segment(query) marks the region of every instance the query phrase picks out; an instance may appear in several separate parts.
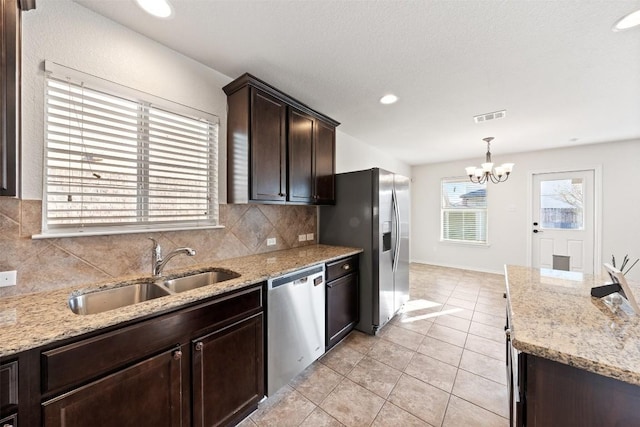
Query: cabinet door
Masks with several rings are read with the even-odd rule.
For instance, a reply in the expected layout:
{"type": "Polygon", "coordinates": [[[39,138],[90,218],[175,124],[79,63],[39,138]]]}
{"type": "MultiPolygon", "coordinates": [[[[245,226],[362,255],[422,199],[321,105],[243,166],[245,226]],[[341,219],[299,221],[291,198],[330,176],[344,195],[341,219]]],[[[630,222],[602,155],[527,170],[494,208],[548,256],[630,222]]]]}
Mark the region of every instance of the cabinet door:
{"type": "Polygon", "coordinates": [[[16,0],[5,0],[0,3],[0,55],[2,59],[0,63],[0,80],[1,84],[0,95],[0,196],[18,196],[18,180],[20,104],[21,34],[21,21],[20,2],[16,0]]]}
{"type": "Polygon", "coordinates": [[[18,361],[14,361],[12,362],[0,365],[0,416],[4,416],[6,414],[14,412],[17,410],[18,402],[18,361]]]}
{"type": "Polygon", "coordinates": [[[289,171],[288,200],[294,202],[303,202],[310,203],[314,201],[314,197],[313,188],[314,184],[313,171],[313,143],[316,121],[313,117],[300,112],[290,107],[289,114],[289,137],[288,142],[289,164],[289,171]]]}
{"type": "Polygon", "coordinates": [[[51,400],[43,403],[44,427],[75,427],[84,426],[107,427],[143,427],[182,426],[182,392],[181,388],[182,374],[181,364],[182,354],[179,349],[172,349],[141,362],[51,400]]]}
{"type": "Polygon", "coordinates": [[[357,274],[352,273],[335,280],[327,283],[327,296],[326,300],[327,308],[327,349],[333,346],[345,336],[355,325],[358,321],[358,283],[357,274]]]}
{"type": "Polygon", "coordinates": [[[223,329],[194,340],[192,353],[193,363],[193,425],[197,427],[227,425],[239,421],[255,409],[264,395],[263,324],[263,315],[261,313],[223,329]]]}
{"type": "Polygon", "coordinates": [[[286,197],[286,104],[279,100],[256,89],[251,88],[251,115],[250,156],[251,170],[250,183],[252,200],[261,201],[285,201],[286,197]]]}
{"type": "Polygon", "coordinates": [[[316,132],[314,142],[314,200],[316,204],[331,204],[335,203],[335,191],[334,187],[335,177],[335,127],[318,120],[316,123],[316,132]]]}

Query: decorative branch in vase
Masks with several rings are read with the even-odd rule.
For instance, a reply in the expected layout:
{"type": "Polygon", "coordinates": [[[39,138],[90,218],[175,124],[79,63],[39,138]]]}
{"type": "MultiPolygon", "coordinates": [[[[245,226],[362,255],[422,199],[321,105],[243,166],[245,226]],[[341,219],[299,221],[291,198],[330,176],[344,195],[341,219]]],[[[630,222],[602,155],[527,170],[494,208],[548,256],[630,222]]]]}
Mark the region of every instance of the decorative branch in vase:
{"type": "MultiPolygon", "coordinates": [[[[625,268],[629,261],[629,259],[628,254],[624,256],[622,264],[619,270],[624,275],[626,275],[640,260],[640,259],[636,259],[630,267],[625,270],[625,268]]],[[[618,268],[616,265],[615,257],[616,256],[612,255],[612,265],[614,268],[618,268]]]]}

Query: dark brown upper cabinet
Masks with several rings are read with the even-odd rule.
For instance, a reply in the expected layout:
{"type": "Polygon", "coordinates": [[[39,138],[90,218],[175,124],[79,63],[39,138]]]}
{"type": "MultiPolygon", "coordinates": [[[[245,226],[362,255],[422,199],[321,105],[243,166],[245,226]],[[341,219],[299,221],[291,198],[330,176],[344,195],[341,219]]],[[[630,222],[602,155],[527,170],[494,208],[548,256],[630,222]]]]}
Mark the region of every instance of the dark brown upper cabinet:
{"type": "Polygon", "coordinates": [[[0,67],[0,182],[0,195],[7,196],[16,196],[18,192],[18,182],[19,112],[20,38],[20,12],[17,0],[0,0],[0,45],[2,61],[0,67]]]}
{"type": "Polygon", "coordinates": [[[250,135],[252,135],[249,156],[252,160],[251,165],[251,199],[258,201],[286,201],[286,104],[279,100],[254,88],[250,88],[251,98],[251,108],[252,114],[250,126],[250,135]]]}
{"type": "Polygon", "coordinates": [[[294,109],[289,109],[289,119],[288,146],[289,172],[288,176],[289,180],[289,200],[293,202],[314,203],[313,154],[313,143],[316,125],[316,120],[311,116],[300,112],[294,109]]]}
{"type": "Polygon", "coordinates": [[[19,196],[20,122],[21,37],[21,11],[27,11],[35,8],[35,0],[0,0],[0,138],[0,196],[19,196]]]}
{"type": "Polygon", "coordinates": [[[335,146],[335,129],[340,123],[323,115],[249,74],[245,74],[223,88],[228,97],[227,158],[227,203],[247,203],[334,204],[335,146]]]}
{"type": "Polygon", "coordinates": [[[301,112],[293,108],[289,108],[288,154],[289,164],[289,194],[288,201],[314,204],[333,204],[335,199],[334,190],[335,160],[335,127],[309,115],[301,112]]]}
{"type": "Polygon", "coordinates": [[[331,204],[335,203],[335,126],[332,126],[322,121],[317,121],[314,145],[314,184],[315,192],[314,196],[316,204],[331,204]]]}

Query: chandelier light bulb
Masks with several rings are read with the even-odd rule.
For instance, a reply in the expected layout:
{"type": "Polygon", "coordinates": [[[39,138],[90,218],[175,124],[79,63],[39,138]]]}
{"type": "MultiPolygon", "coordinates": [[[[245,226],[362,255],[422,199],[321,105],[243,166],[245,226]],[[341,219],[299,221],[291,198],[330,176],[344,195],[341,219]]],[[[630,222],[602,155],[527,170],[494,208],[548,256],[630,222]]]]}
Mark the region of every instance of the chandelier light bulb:
{"type": "Polygon", "coordinates": [[[471,182],[476,183],[483,184],[489,181],[493,183],[497,183],[506,181],[513,169],[514,163],[505,163],[500,166],[494,167],[494,164],[491,159],[490,144],[494,137],[488,137],[483,139],[487,144],[487,150],[485,158],[486,161],[479,167],[470,166],[465,168],[466,174],[468,175],[471,182]]]}

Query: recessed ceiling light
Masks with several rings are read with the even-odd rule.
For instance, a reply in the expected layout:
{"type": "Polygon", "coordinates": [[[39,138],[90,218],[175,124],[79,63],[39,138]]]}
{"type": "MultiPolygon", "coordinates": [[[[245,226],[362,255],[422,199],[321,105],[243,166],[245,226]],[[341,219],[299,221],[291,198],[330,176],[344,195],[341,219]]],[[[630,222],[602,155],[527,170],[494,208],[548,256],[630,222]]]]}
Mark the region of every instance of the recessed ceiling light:
{"type": "Polygon", "coordinates": [[[612,30],[617,32],[626,30],[640,25],[640,10],[633,12],[626,15],[616,22],[612,28],[612,30]]]}
{"type": "Polygon", "coordinates": [[[143,10],[152,15],[159,18],[168,18],[173,14],[173,10],[168,0],[136,0],[136,2],[143,10]]]}
{"type": "Polygon", "coordinates": [[[398,97],[392,94],[388,94],[380,98],[379,102],[386,105],[391,104],[392,104],[398,101],[398,97]]]}

